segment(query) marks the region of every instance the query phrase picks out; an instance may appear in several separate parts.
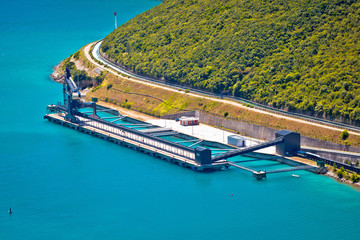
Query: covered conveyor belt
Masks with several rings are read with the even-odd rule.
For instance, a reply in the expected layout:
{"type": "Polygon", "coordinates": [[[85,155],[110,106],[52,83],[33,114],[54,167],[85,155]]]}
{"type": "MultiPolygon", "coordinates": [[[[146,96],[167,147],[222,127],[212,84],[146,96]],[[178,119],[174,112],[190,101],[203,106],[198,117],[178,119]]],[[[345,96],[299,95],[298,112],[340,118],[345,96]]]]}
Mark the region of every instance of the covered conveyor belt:
{"type": "Polygon", "coordinates": [[[277,138],[276,138],[267,142],[262,143],[255,146],[248,147],[240,149],[236,149],[223,154],[212,158],[212,161],[215,162],[220,160],[229,158],[234,157],[238,155],[243,154],[250,152],[251,152],[264,148],[276,145],[282,143],[283,143],[284,139],[283,137],[279,137],[277,138]]]}
{"type": "Polygon", "coordinates": [[[79,98],[81,95],[79,91],[80,90],[75,83],[72,78],[70,72],[70,71],[67,67],[66,72],[65,79],[68,86],[71,92],[73,93],[77,92],[79,94],[79,98]]]}

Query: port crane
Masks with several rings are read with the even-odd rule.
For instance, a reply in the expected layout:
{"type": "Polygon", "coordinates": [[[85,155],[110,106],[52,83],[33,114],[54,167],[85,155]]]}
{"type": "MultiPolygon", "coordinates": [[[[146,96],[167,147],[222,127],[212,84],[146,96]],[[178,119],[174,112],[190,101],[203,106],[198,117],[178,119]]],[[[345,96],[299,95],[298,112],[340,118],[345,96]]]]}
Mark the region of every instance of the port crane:
{"type": "Polygon", "coordinates": [[[99,117],[98,116],[96,112],[96,103],[94,102],[85,102],[81,100],[81,96],[80,89],[75,83],[71,75],[70,69],[66,67],[65,76],[65,80],[63,84],[64,106],[66,109],[67,114],[65,115],[65,119],[70,121],[73,122],[78,122],[77,118],[75,116],[77,112],[78,114],[78,109],[83,108],[87,108],[89,107],[93,109],[93,113],[91,116],[95,117],[99,117]]]}

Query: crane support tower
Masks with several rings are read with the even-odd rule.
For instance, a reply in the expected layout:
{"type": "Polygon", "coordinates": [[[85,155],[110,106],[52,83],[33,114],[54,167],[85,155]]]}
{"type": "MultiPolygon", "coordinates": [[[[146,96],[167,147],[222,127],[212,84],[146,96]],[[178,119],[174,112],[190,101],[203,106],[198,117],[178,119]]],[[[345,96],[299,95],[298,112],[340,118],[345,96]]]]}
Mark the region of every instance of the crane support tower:
{"type": "Polygon", "coordinates": [[[78,112],[78,109],[83,108],[88,108],[88,107],[93,109],[93,113],[92,116],[97,117],[98,117],[96,111],[96,103],[94,102],[85,102],[81,100],[81,96],[80,89],[75,83],[71,76],[70,70],[66,67],[65,76],[65,80],[63,84],[64,106],[65,107],[67,111],[66,112],[65,119],[70,121],[73,122],[78,122],[77,118],[76,118],[74,113],[78,112]]]}

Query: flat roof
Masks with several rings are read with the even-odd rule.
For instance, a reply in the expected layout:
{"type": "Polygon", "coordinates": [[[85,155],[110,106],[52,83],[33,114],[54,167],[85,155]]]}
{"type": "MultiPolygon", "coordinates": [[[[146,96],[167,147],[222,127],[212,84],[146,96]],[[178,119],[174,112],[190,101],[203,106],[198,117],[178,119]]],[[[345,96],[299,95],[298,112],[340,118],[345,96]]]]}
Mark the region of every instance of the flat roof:
{"type": "Polygon", "coordinates": [[[193,117],[188,117],[184,116],[179,119],[181,120],[199,120],[199,118],[193,117]]]}

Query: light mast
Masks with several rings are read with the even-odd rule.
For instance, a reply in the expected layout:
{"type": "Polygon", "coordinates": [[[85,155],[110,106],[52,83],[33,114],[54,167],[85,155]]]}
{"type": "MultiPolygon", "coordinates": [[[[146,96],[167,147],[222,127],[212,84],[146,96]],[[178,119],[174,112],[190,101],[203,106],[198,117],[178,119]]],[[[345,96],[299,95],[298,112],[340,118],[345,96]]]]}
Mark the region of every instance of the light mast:
{"type": "Polygon", "coordinates": [[[117,13],[115,12],[114,11],[115,21],[115,29],[117,29],[117,18],[116,17],[117,13]]]}

